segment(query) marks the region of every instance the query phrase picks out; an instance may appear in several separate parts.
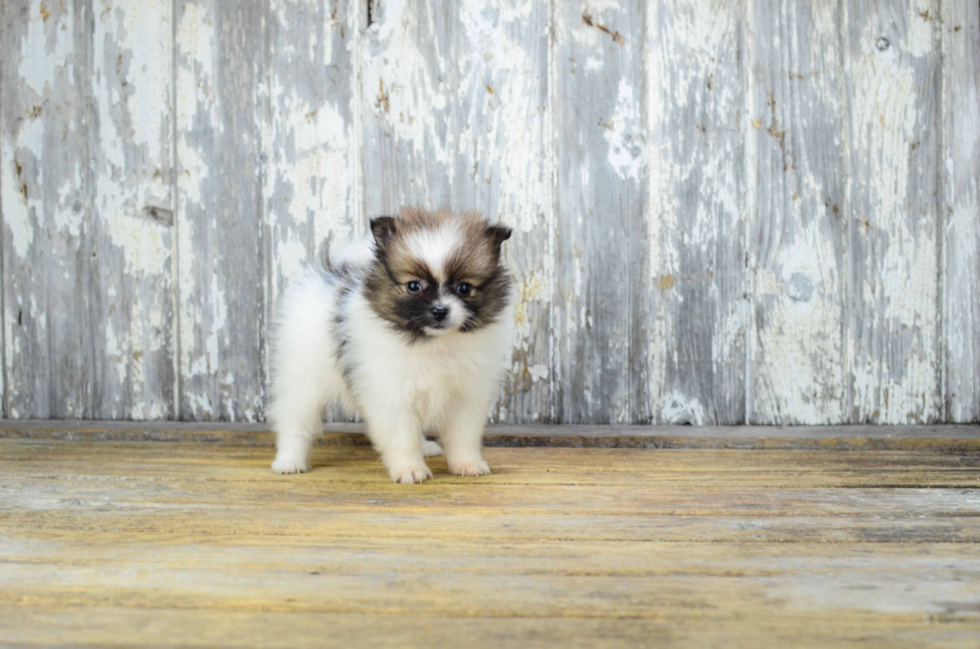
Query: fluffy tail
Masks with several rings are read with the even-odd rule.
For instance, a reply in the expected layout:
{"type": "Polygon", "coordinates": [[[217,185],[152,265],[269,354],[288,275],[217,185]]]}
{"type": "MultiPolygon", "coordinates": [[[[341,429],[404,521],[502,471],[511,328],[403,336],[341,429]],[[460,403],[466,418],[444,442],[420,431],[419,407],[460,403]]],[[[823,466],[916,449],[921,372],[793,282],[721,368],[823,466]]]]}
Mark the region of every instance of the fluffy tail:
{"type": "Polygon", "coordinates": [[[323,261],[325,267],[338,269],[344,266],[362,267],[367,265],[374,259],[374,241],[370,234],[335,244],[332,241],[328,248],[326,257],[323,261]]]}

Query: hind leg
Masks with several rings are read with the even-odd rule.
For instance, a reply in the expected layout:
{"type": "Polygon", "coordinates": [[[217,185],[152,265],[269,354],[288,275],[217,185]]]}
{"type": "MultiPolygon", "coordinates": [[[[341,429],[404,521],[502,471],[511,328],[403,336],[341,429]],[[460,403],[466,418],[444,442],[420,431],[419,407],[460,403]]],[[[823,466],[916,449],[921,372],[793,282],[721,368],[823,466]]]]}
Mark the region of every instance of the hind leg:
{"type": "Polygon", "coordinates": [[[322,430],[322,414],[324,403],[318,395],[308,390],[301,390],[290,394],[282,395],[277,399],[270,415],[270,419],[277,434],[277,454],[271,468],[274,472],[282,474],[302,473],[309,470],[309,457],[316,438],[322,430]]]}
{"type": "Polygon", "coordinates": [[[423,454],[426,457],[438,456],[444,454],[443,450],[440,444],[435,441],[431,441],[427,439],[423,433],[421,445],[423,454]]]}
{"type": "Polygon", "coordinates": [[[444,454],[442,447],[437,442],[426,440],[422,442],[422,451],[425,457],[439,456],[444,454]]]}

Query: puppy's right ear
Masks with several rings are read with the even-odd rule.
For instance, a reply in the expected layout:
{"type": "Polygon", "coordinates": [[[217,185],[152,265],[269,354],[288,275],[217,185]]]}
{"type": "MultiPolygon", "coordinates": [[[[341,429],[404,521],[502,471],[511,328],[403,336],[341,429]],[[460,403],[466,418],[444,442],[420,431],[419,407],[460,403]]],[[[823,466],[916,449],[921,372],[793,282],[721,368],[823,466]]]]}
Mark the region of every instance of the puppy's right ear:
{"type": "Polygon", "coordinates": [[[371,220],[370,225],[377,247],[379,250],[384,248],[394,235],[396,230],[394,218],[389,216],[380,216],[371,220]]]}
{"type": "Polygon", "coordinates": [[[511,228],[499,224],[487,226],[487,234],[491,240],[494,252],[499,255],[503,242],[510,238],[512,233],[511,228]]]}

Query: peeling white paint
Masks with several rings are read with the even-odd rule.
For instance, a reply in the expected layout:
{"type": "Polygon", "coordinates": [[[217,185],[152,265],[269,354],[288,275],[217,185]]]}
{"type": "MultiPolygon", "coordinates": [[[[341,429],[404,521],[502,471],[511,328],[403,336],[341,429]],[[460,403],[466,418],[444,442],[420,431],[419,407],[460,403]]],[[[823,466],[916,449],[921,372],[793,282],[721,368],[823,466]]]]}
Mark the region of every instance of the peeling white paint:
{"type": "Polygon", "coordinates": [[[58,189],[58,204],[54,216],[56,225],[59,231],[66,232],[70,237],[80,237],[84,216],[84,209],[74,209],[76,204],[80,207],[84,198],[81,194],[82,185],[79,168],[75,166],[74,171],[74,177],[64,179],[58,189]]]}
{"type": "Polygon", "coordinates": [[[41,96],[54,84],[58,75],[67,74],[71,67],[63,65],[72,59],[75,51],[74,42],[70,35],[74,19],[73,6],[64,6],[55,19],[45,18],[42,9],[43,0],[36,0],[31,2],[27,12],[27,33],[21,44],[20,59],[18,74],[25,85],[41,96]]]}
{"type": "Polygon", "coordinates": [[[740,407],[731,411],[724,405],[743,391],[744,377],[730,378],[744,354],[745,315],[741,302],[744,259],[733,260],[742,244],[739,223],[746,190],[738,175],[743,163],[739,136],[739,116],[744,109],[739,65],[736,50],[742,13],[736,8],[698,0],[668,8],[651,4],[647,18],[646,79],[649,132],[645,156],[649,166],[647,251],[652,298],[646,357],[650,399],[649,410],[655,422],[668,423],[679,417],[677,408],[706,423],[738,419],[740,407]],[[700,307],[707,311],[701,319],[691,311],[700,307]],[[710,418],[703,402],[713,398],[710,418]],[[678,60],[686,62],[682,67],[671,63],[678,60]]]}
{"type": "MultiPolygon", "coordinates": [[[[1,188],[4,225],[10,234],[14,253],[22,259],[26,257],[34,241],[34,224],[44,208],[38,197],[31,197],[29,191],[27,199],[23,197],[25,182],[16,173],[17,165],[20,164],[15,148],[4,144],[3,153],[4,161],[1,188]]],[[[38,185],[42,180],[43,166],[39,171],[38,185]]]]}
{"type": "Polygon", "coordinates": [[[549,366],[542,364],[538,364],[527,367],[531,377],[533,382],[545,380],[549,378],[549,366]]]}
{"type": "Polygon", "coordinates": [[[847,211],[840,169],[847,156],[826,134],[840,131],[846,123],[845,106],[838,98],[841,82],[839,33],[835,30],[837,6],[829,5],[808,11],[789,6],[773,17],[763,4],[751,9],[759,39],[749,44],[749,69],[763,72],[749,75],[750,113],[745,129],[751,144],[748,168],[772,169],[773,173],[762,175],[750,191],[751,321],[747,372],[749,376],[748,417],[752,424],[828,424],[846,421],[845,366],[843,342],[844,302],[841,298],[844,272],[843,231],[847,211]],[[788,55],[768,43],[772,28],[785,33],[784,46],[791,48],[788,55]]]}
{"type": "Polygon", "coordinates": [[[680,424],[703,425],[706,419],[705,408],[697,399],[689,398],[677,392],[671,392],[665,396],[660,419],[665,423],[672,424],[680,424]]]}
{"type": "Polygon", "coordinates": [[[934,51],[936,42],[935,23],[940,20],[935,4],[927,0],[911,1],[907,6],[905,19],[907,26],[905,41],[902,45],[904,50],[917,57],[927,56],[934,51]]]}
{"type": "MultiPolygon", "coordinates": [[[[920,0],[858,13],[827,2],[806,8],[783,5],[777,17],[753,0],[745,8],[691,0],[668,7],[610,0],[544,9],[532,2],[470,0],[451,6],[393,0],[377,3],[369,30],[357,21],[364,7],[341,7],[340,17],[307,0],[271,0],[264,30],[277,35],[260,76],[256,114],[240,117],[260,130],[263,227],[267,309],[304,262],[364,230],[365,217],[407,202],[481,209],[515,229],[505,254],[518,279],[512,375],[491,416],[514,420],[553,416],[561,398],[598,420],[626,421],[642,412],[660,422],[713,423],[746,379],[745,415],[765,422],[826,423],[851,419],[904,423],[940,418],[946,398],[951,419],[971,419],[978,411],[977,208],[978,125],[976,75],[977,7],[920,0]],[[647,200],[645,251],[628,263],[645,267],[629,288],[597,282],[614,246],[603,240],[622,215],[593,209],[608,195],[619,196],[624,214],[636,194],[647,200]],[[839,189],[827,180],[830,144],[844,151],[841,213],[826,214],[839,189]],[[945,77],[944,134],[933,137],[938,64],[945,77]],[[581,162],[565,170],[557,148],[587,143],[581,162]],[[939,158],[946,178],[939,187],[921,179],[924,163],[939,158]],[[573,73],[582,85],[570,106],[556,95],[573,73]],[[629,295],[643,291],[649,319],[636,318],[629,295]],[[638,7],[645,12],[646,34],[630,36],[638,7]],[[583,370],[570,361],[578,350],[599,359],[583,370]],[[826,131],[826,150],[797,137],[826,131]],[[843,255],[852,254],[857,286],[849,286],[843,255]],[[938,189],[945,189],[946,214],[931,207],[938,189]],[[571,121],[592,112],[599,118],[575,131],[571,121]],[[623,357],[623,368],[598,370],[605,359],[623,357]],[[650,402],[635,401],[639,375],[650,402]],[[849,252],[834,238],[853,231],[849,252]],[[639,325],[645,350],[630,349],[639,325]],[[948,218],[940,246],[936,222],[948,218]],[[776,62],[760,45],[786,54],[776,62]],[[861,288],[849,318],[844,308],[861,288]]],[[[228,173],[210,141],[225,130],[223,37],[211,12],[238,10],[207,2],[181,2],[174,41],[170,0],[95,0],[85,61],[77,60],[72,7],[35,2],[13,21],[10,75],[0,88],[14,88],[19,114],[3,134],[0,188],[9,267],[19,268],[52,241],[60,245],[44,280],[68,287],[80,277],[75,254],[90,249],[101,281],[106,314],[96,342],[105,358],[106,406],[129,417],[164,417],[173,406],[158,395],[159,367],[176,354],[180,381],[209,388],[187,393],[183,408],[195,417],[261,419],[263,396],[250,388],[259,374],[221,365],[240,310],[223,270],[230,260],[201,247],[218,225],[210,197],[228,173]],[[59,167],[50,149],[59,132],[83,138],[92,133],[91,161],[75,154],[59,167]],[[64,88],[91,88],[91,112],[70,104],[64,88]],[[92,75],[78,86],[75,69],[92,75]],[[181,192],[170,196],[175,173],[181,192]]],[[[6,368],[35,358],[58,323],[42,294],[16,294],[6,280],[6,368]],[[14,324],[22,307],[32,329],[14,324]]],[[[14,380],[6,386],[11,416],[29,415],[32,386],[14,380]]],[[[64,395],[66,408],[86,408],[78,394],[64,395]]],[[[250,147],[252,131],[227,135],[250,147]]]]}
{"type": "Polygon", "coordinates": [[[270,204],[268,219],[274,235],[274,258],[279,274],[287,281],[297,276],[304,262],[310,261],[308,249],[317,250],[325,240],[348,240],[353,233],[349,217],[352,207],[353,168],[349,160],[350,125],[331,104],[325,102],[314,105],[305,102],[279,84],[277,75],[273,75],[271,95],[274,104],[269,142],[290,142],[290,156],[276,150],[270,152],[269,158],[272,162],[266,176],[266,195],[275,200],[282,191],[282,197],[270,204]]]}
{"type": "MultiPolygon", "coordinates": [[[[445,113],[450,104],[452,88],[447,86],[447,80],[431,72],[414,40],[420,28],[414,5],[400,0],[392,0],[381,3],[382,15],[372,27],[375,38],[364,41],[369,50],[361,58],[361,74],[362,108],[366,113],[366,119],[379,120],[385,132],[418,157],[425,159],[427,163],[439,166],[443,181],[451,187],[456,178],[453,160],[452,139],[443,138],[445,113]]],[[[407,179],[413,190],[428,195],[427,180],[414,175],[407,179]]]]}
{"type": "Polygon", "coordinates": [[[646,167],[645,151],[646,147],[642,117],[639,113],[639,104],[635,96],[633,85],[624,78],[620,80],[614,110],[609,121],[605,126],[605,137],[609,145],[609,165],[622,176],[640,181],[641,173],[646,167]]]}
{"type": "MultiPolygon", "coordinates": [[[[929,61],[915,62],[900,57],[896,47],[881,51],[874,46],[878,31],[874,20],[869,20],[862,37],[863,54],[852,63],[851,144],[854,166],[868,181],[853,189],[856,225],[863,245],[856,253],[865,255],[859,308],[860,328],[852,329],[854,352],[851,361],[854,409],[860,418],[882,423],[926,423],[939,415],[937,357],[938,252],[935,227],[936,211],[931,199],[932,190],[922,188],[912,161],[919,138],[932,132],[932,125],[921,122],[927,113],[919,110],[935,101],[921,80],[930,73],[920,67],[929,61]]],[[[933,22],[915,14],[909,17],[907,40],[919,42],[926,36],[915,34],[921,22],[933,22]]],[[[924,56],[930,51],[920,44],[917,55],[924,56]]]]}
{"type": "MultiPolygon", "coordinates": [[[[201,306],[191,299],[185,297],[178,306],[180,322],[179,332],[180,366],[181,375],[186,377],[204,375],[208,374],[207,364],[203,356],[197,355],[196,350],[197,327],[201,320],[201,306]]],[[[178,250],[185,252],[182,256],[183,260],[179,267],[179,285],[183,292],[193,287],[193,274],[189,258],[194,250],[194,239],[195,224],[190,220],[180,222],[178,229],[178,250]]],[[[179,195],[179,204],[183,206],[183,195],[179,195]]]]}

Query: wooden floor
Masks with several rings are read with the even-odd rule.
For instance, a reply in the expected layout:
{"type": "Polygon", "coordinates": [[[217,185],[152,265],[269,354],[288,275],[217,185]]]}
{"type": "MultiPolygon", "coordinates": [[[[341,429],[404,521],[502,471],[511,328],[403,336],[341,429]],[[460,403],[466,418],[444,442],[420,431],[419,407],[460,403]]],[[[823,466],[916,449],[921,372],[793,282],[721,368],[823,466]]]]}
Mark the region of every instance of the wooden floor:
{"type": "MultiPolygon", "coordinates": [[[[967,427],[913,431],[822,429],[823,444],[775,450],[765,439],[736,448],[487,448],[493,476],[464,479],[448,475],[444,458],[431,458],[435,478],[422,485],[392,485],[369,447],[356,445],[356,432],[317,448],[311,474],[281,477],[270,472],[271,439],[265,432],[210,431],[207,441],[195,441],[201,429],[182,429],[162,438],[117,427],[19,426],[6,422],[0,435],[0,643],[8,645],[319,647],[512,646],[516,647],[667,646],[728,647],[975,647],[980,646],[980,430],[967,427]],[[882,450],[862,450],[861,437],[893,440],[882,450]]],[[[797,433],[785,428],[771,437],[787,440],[797,433]]],[[[532,434],[562,435],[554,428],[532,434]]]]}

